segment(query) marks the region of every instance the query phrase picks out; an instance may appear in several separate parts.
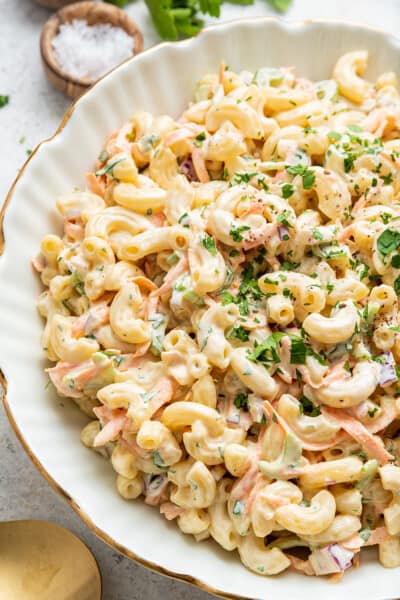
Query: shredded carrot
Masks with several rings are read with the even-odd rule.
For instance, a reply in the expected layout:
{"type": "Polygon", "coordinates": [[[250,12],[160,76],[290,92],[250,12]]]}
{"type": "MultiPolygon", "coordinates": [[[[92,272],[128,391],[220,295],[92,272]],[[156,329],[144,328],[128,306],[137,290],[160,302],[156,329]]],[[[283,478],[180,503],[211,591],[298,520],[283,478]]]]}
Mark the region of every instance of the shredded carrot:
{"type": "Polygon", "coordinates": [[[362,423],[348,414],[342,409],[324,407],[321,412],[328,418],[330,418],[339,425],[354,439],[363,447],[368,455],[369,456],[376,459],[383,465],[387,464],[393,460],[393,456],[384,448],[382,443],[379,438],[374,437],[362,423]]]}
{"type": "MultiPolygon", "coordinates": [[[[108,421],[107,421],[103,427],[96,436],[94,440],[93,445],[95,447],[101,446],[109,442],[117,439],[119,435],[126,426],[131,420],[126,416],[126,409],[118,409],[112,412],[114,416],[108,421]]],[[[102,413],[95,408],[94,410],[95,414],[99,417],[102,413]]]]}
{"type": "Polygon", "coordinates": [[[90,191],[91,191],[96,194],[103,198],[104,198],[105,190],[105,182],[97,178],[94,173],[91,172],[86,174],[86,178],[90,191]]]}
{"type": "Polygon", "coordinates": [[[150,292],[154,292],[154,291],[158,290],[158,288],[154,282],[150,280],[150,279],[143,276],[137,276],[133,278],[132,277],[132,282],[136,283],[140,288],[143,288],[150,292]]]}
{"type": "Polygon", "coordinates": [[[194,169],[198,178],[201,183],[207,183],[210,181],[210,177],[206,167],[205,162],[204,154],[201,148],[194,147],[191,155],[194,169]]]}
{"type": "Polygon", "coordinates": [[[149,419],[163,406],[171,401],[175,392],[177,385],[172,378],[168,377],[162,377],[155,387],[151,390],[154,395],[149,402],[147,414],[149,419]]]}
{"type": "Polygon", "coordinates": [[[293,568],[297,571],[304,573],[305,575],[314,576],[315,572],[311,564],[308,560],[303,560],[299,558],[289,554],[286,555],[289,559],[293,568]]]}
{"type": "Polygon", "coordinates": [[[166,519],[170,521],[178,517],[186,512],[186,509],[180,507],[170,502],[165,502],[160,505],[160,513],[164,515],[166,519]]]}
{"type": "Polygon", "coordinates": [[[189,265],[188,258],[184,255],[180,260],[173,268],[169,270],[165,278],[163,283],[154,294],[158,296],[163,294],[169,292],[172,288],[177,279],[186,271],[189,265]]]}

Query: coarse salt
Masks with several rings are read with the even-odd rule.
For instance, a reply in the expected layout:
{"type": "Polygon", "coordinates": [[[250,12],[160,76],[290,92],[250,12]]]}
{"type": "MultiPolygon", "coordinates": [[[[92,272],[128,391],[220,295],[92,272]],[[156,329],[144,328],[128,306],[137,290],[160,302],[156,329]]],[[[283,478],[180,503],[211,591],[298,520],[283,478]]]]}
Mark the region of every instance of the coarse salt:
{"type": "Polygon", "coordinates": [[[87,21],[75,19],[70,23],[61,25],[59,32],[52,42],[55,58],[61,68],[75,78],[82,79],[96,80],[122,62],[133,55],[133,38],[121,28],[106,24],[99,24],[88,26],[87,21]]]}

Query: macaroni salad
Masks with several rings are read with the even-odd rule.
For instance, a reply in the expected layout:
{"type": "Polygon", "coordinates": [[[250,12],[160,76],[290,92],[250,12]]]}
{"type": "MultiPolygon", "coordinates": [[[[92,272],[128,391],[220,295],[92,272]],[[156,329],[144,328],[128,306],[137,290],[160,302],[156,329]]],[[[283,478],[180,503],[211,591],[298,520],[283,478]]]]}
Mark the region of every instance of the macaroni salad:
{"type": "Polygon", "coordinates": [[[367,67],[367,51],[354,51],[339,58],[331,79],[315,82],[297,76],[292,68],[267,68],[236,74],[222,63],[218,74],[205,75],[197,86],[194,99],[178,120],[141,111],[106,140],[94,172],[87,175],[88,191],[76,190],[57,199],[57,208],[64,220],[64,236],[46,235],[34,264],[47,288],[38,301],[39,314],[46,320],[42,341],[47,358],[55,363],[47,372],[59,394],[73,399],[92,419],[82,432],[82,442],[112,460],[118,491],[126,499],[142,498],[198,541],[211,537],[228,551],[237,550],[244,565],[259,575],[275,575],[290,567],[309,575],[329,575],[338,579],[347,568],[358,565],[362,547],[376,545],[383,566],[400,566],[400,327],[398,300],[400,290],[400,100],[395,73],[383,73],[373,85],[361,76],[367,67]]]}

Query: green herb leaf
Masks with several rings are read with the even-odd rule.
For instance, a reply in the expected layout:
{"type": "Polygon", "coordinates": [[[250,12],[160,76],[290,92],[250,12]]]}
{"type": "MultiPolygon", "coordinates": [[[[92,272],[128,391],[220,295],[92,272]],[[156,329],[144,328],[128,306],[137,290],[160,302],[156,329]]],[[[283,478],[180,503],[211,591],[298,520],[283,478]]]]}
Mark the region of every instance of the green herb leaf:
{"type": "Polygon", "coordinates": [[[290,211],[286,210],[284,211],[278,215],[277,220],[278,223],[290,228],[293,225],[289,222],[288,218],[292,217],[290,211]]]}
{"type": "Polygon", "coordinates": [[[6,106],[9,102],[9,96],[7,95],[0,95],[0,108],[2,108],[6,106]]]}
{"type": "Polygon", "coordinates": [[[300,414],[304,414],[308,416],[315,417],[321,414],[321,410],[319,406],[314,406],[311,400],[303,394],[299,400],[300,404],[300,414]]]}
{"type": "Polygon", "coordinates": [[[216,256],[217,252],[215,241],[212,237],[206,234],[204,234],[200,239],[203,246],[210,254],[216,256]]]}
{"type": "Polygon", "coordinates": [[[333,131],[332,131],[328,133],[327,136],[329,140],[333,140],[337,141],[341,139],[341,134],[333,131]]]}
{"type": "Polygon", "coordinates": [[[384,184],[386,185],[390,185],[393,181],[393,177],[392,173],[387,174],[389,175],[381,175],[380,177],[384,184]]]}
{"type": "Polygon", "coordinates": [[[393,286],[394,290],[397,295],[400,296],[400,276],[394,281],[393,286]]]}
{"type": "Polygon", "coordinates": [[[300,263],[291,262],[286,260],[281,264],[281,270],[287,271],[291,271],[294,270],[299,267],[300,263]]]}
{"type": "Polygon", "coordinates": [[[382,258],[383,258],[390,254],[400,247],[400,232],[396,230],[389,229],[385,229],[380,235],[377,240],[377,248],[382,258]]]}
{"type": "Polygon", "coordinates": [[[202,146],[204,141],[206,138],[206,133],[204,132],[202,132],[196,136],[194,143],[195,146],[200,147],[202,146]]]}
{"type": "Polygon", "coordinates": [[[234,402],[234,404],[236,408],[241,409],[248,410],[248,395],[244,393],[240,393],[235,397],[234,402]]]}
{"type": "Polygon", "coordinates": [[[250,230],[250,227],[245,225],[239,226],[236,227],[233,223],[232,225],[229,234],[235,242],[240,242],[244,239],[243,238],[242,232],[250,230]]]}
{"type": "Polygon", "coordinates": [[[167,469],[168,467],[165,463],[160,454],[158,449],[152,453],[153,462],[155,466],[161,469],[167,469]]]}
{"type": "Polygon", "coordinates": [[[363,129],[359,126],[355,124],[350,124],[346,127],[350,130],[354,132],[359,133],[363,131],[363,129]]]}
{"type": "Polygon", "coordinates": [[[283,185],[281,189],[282,191],[282,196],[284,199],[288,199],[289,198],[293,195],[296,189],[294,185],[286,183],[286,184],[283,185]]]}
{"type": "Polygon", "coordinates": [[[104,167],[97,171],[95,173],[96,176],[101,176],[107,174],[113,175],[113,170],[117,164],[121,163],[124,159],[117,159],[115,161],[105,165],[104,167]]]}
{"type": "MultiPolygon", "coordinates": [[[[162,39],[170,40],[174,40],[178,39],[178,31],[176,26],[174,17],[170,10],[171,2],[163,0],[145,0],[147,6],[152,18],[154,24],[158,33],[162,39]]],[[[115,0],[112,1],[114,4],[115,0]]]]}
{"type": "Polygon", "coordinates": [[[235,326],[231,331],[229,334],[229,338],[232,339],[237,339],[246,343],[249,339],[250,332],[242,327],[243,326],[235,326]]]}
{"type": "Polygon", "coordinates": [[[360,537],[366,542],[368,541],[371,535],[371,529],[368,527],[363,527],[359,532],[360,537]]]}
{"type": "Polygon", "coordinates": [[[322,234],[315,228],[313,228],[312,231],[312,235],[313,239],[317,240],[318,241],[322,241],[324,239],[322,234]]]}
{"type": "Polygon", "coordinates": [[[240,500],[236,500],[238,501],[235,501],[232,512],[233,512],[233,514],[237,516],[241,516],[243,514],[245,507],[245,502],[240,500]]]}
{"type": "Polygon", "coordinates": [[[241,173],[237,172],[236,174],[235,172],[233,179],[235,184],[245,183],[249,183],[250,180],[259,174],[257,172],[243,173],[241,173]]]}
{"type": "Polygon", "coordinates": [[[391,266],[393,266],[395,268],[400,268],[400,254],[396,254],[391,257],[391,266]]]}
{"type": "Polygon", "coordinates": [[[314,172],[309,169],[306,166],[298,164],[300,165],[289,166],[285,166],[286,170],[289,174],[296,175],[300,175],[302,178],[303,188],[307,190],[307,189],[311,189],[315,182],[315,176],[314,172]]]}
{"type": "Polygon", "coordinates": [[[280,332],[275,332],[269,336],[260,344],[252,351],[247,351],[247,357],[252,361],[268,362],[272,362],[276,363],[280,362],[280,358],[277,350],[279,341],[287,334],[280,332]]]}
{"type": "Polygon", "coordinates": [[[304,342],[301,338],[295,336],[291,336],[291,340],[290,363],[293,364],[305,364],[306,360],[307,352],[307,348],[304,342]]]}
{"type": "Polygon", "coordinates": [[[268,0],[271,5],[279,12],[283,13],[287,11],[292,1],[293,0],[268,0]]]}

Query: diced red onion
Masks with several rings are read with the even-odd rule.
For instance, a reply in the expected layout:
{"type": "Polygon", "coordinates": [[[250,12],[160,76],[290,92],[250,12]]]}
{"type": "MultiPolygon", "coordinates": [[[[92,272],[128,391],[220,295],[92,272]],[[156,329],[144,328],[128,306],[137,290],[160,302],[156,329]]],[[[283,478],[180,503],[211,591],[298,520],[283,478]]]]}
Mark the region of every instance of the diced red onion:
{"type": "Polygon", "coordinates": [[[179,168],[181,173],[185,175],[189,181],[199,181],[199,180],[195,171],[193,163],[191,156],[187,156],[185,160],[181,163],[179,168]]]}
{"type": "Polygon", "coordinates": [[[288,240],[290,236],[289,231],[289,230],[286,226],[280,225],[282,226],[278,226],[277,230],[278,230],[279,239],[282,241],[283,240],[288,240]]]}
{"type": "Polygon", "coordinates": [[[390,385],[398,380],[395,367],[396,365],[392,352],[385,352],[381,355],[384,361],[380,364],[381,370],[380,368],[379,386],[384,387],[390,385]]]}
{"type": "Polygon", "coordinates": [[[314,569],[316,575],[324,575],[341,572],[350,567],[351,566],[354,553],[338,544],[331,544],[329,546],[316,550],[310,554],[309,561],[314,569]]]}
{"type": "Polygon", "coordinates": [[[144,477],[144,489],[145,495],[150,496],[159,495],[168,484],[167,475],[163,473],[155,476],[151,476],[148,478],[144,477]]]}
{"type": "Polygon", "coordinates": [[[240,412],[239,412],[231,414],[227,417],[226,418],[226,422],[230,423],[231,424],[238,425],[240,422],[240,412]]]}
{"type": "Polygon", "coordinates": [[[352,559],[355,554],[351,551],[346,549],[339,544],[331,544],[328,548],[329,553],[331,554],[341,570],[344,570],[350,567],[352,563],[352,559]]]}

